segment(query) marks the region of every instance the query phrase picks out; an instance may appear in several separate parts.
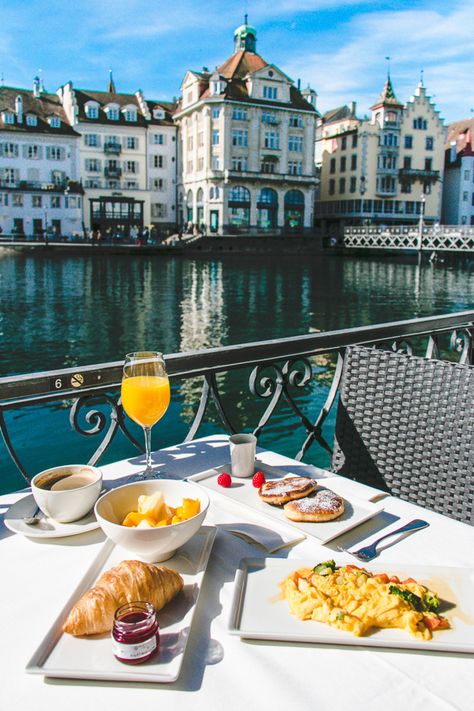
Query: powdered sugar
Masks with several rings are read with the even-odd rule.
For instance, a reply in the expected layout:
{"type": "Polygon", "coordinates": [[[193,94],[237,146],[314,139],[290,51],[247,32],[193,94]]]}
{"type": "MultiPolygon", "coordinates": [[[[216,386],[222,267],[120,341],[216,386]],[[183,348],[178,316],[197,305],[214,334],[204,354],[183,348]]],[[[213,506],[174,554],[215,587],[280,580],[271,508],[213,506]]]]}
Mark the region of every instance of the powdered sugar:
{"type": "Polygon", "coordinates": [[[316,484],[315,480],[305,477],[289,477],[284,479],[273,481],[275,480],[267,481],[262,487],[260,493],[263,496],[285,496],[292,493],[305,490],[306,488],[315,486],[316,484]]]}
{"type": "Polygon", "coordinates": [[[315,496],[307,497],[291,502],[291,506],[304,513],[330,512],[335,513],[340,509],[343,502],[342,498],[330,490],[326,489],[316,492],[315,496]]]}

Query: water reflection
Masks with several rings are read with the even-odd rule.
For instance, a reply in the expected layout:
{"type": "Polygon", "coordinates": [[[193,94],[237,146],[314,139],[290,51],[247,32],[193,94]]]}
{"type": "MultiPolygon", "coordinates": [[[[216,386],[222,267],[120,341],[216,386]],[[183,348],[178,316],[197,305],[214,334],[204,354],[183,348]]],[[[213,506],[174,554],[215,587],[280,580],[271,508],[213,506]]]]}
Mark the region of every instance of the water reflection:
{"type": "MultiPolygon", "coordinates": [[[[417,265],[415,261],[352,257],[243,256],[209,261],[167,257],[23,255],[2,252],[0,263],[0,374],[24,373],[62,367],[119,360],[129,351],[145,348],[167,352],[184,351],[305,334],[315,330],[333,330],[472,308],[474,287],[471,261],[417,265]]],[[[70,431],[67,411],[61,408],[39,415],[34,409],[9,415],[12,436],[27,460],[40,466],[57,463],[58,454],[54,446],[83,460],[97,444],[70,431]]],[[[219,375],[219,386],[237,428],[254,428],[268,401],[254,399],[248,392],[249,370],[219,375]]],[[[197,406],[201,389],[201,379],[176,384],[172,406],[157,431],[156,447],[182,440],[197,406]]],[[[304,436],[287,407],[282,405],[262,443],[292,455],[297,450],[304,436]]],[[[333,362],[315,361],[313,383],[298,399],[313,421],[324,399],[333,362]]],[[[18,482],[12,465],[0,446],[0,468],[11,481],[18,482]]],[[[111,458],[130,456],[134,453],[126,441],[116,444],[111,458]]],[[[202,432],[212,432],[218,425],[217,414],[210,408],[210,420],[202,432]]]]}

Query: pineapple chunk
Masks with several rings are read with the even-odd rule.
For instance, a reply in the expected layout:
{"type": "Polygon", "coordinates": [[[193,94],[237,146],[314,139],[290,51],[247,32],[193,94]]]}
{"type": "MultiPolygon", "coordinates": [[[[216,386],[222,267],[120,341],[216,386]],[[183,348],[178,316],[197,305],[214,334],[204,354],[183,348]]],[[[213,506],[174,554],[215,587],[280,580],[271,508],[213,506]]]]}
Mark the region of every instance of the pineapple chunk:
{"type": "Polygon", "coordinates": [[[136,526],[136,528],[145,529],[154,528],[155,526],[149,519],[145,518],[143,518],[136,526]]]}
{"type": "Polygon", "coordinates": [[[163,509],[165,505],[163,493],[159,491],[149,496],[145,495],[140,495],[138,498],[138,512],[146,516],[147,518],[152,519],[157,522],[164,517],[163,509]]]}

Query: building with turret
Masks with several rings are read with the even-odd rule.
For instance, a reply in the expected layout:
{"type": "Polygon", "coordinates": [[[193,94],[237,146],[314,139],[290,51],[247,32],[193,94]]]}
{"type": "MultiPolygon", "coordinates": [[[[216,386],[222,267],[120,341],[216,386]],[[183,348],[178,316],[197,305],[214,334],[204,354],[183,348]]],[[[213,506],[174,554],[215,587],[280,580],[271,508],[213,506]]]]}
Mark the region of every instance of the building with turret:
{"type": "Polygon", "coordinates": [[[396,97],[389,74],[380,96],[371,109],[370,116],[363,119],[357,118],[355,103],[326,112],[318,121],[316,145],[316,159],[320,170],[321,184],[316,210],[317,223],[321,226],[324,234],[341,234],[344,226],[364,224],[381,225],[409,224],[419,221],[422,212],[427,223],[439,221],[441,214],[442,180],[444,160],[445,127],[421,80],[411,99],[405,105],[396,97]]]}
{"type": "Polygon", "coordinates": [[[204,229],[213,233],[222,233],[294,231],[301,232],[312,227],[316,179],[314,160],[314,144],[317,113],[315,92],[310,88],[302,90],[282,70],[266,61],[257,51],[257,30],[246,22],[234,32],[234,53],[215,70],[187,71],[181,86],[182,96],[174,116],[180,135],[180,180],[178,194],[178,216],[191,229],[204,229]]]}

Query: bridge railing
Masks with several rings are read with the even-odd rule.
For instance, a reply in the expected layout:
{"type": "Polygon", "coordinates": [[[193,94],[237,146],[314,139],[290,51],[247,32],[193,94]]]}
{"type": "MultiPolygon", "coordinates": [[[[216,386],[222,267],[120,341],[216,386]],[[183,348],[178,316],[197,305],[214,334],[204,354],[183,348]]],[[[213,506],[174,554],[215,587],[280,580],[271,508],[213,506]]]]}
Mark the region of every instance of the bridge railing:
{"type": "MultiPolygon", "coordinates": [[[[346,346],[353,344],[366,344],[436,358],[444,357],[472,364],[474,327],[474,310],[458,313],[361,327],[176,354],[167,354],[165,358],[171,381],[198,381],[198,387],[190,389],[192,414],[185,440],[194,439],[208,418],[211,402],[220,426],[230,433],[241,429],[234,420],[236,401],[248,396],[261,403],[259,419],[250,425],[257,436],[272,426],[272,421],[283,403],[301,431],[296,458],[300,461],[315,443],[330,453],[331,447],[323,435],[323,426],[336,400],[342,371],[343,353],[346,346]],[[300,397],[322,373],[326,374],[323,403],[313,418],[303,407],[308,402],[300,397]],[[232,392],[221,393],[222,375],[233,372],[237,376],[232,392]]],[[[38,405],[38,418],[45,418],[52,403],[60,403],[69,408],[70,425],[79,435],[96,438],[97,446],[89,461],[95,465],[109,449],[120,431],[140,451],[144,450],[127,426],[120,399],[120,389],[123,361],[111,362],[0,378],[0,429],[6,449],[18,469],[27,481],[31,478],[17,450],[5,414],[38,405]],[[80,425],[80,417],[86,422],[88,426],[80,425]]],[[[45,440],[45,448],[51,445],[45,440]]]]}
{"type": "Polygon", "coordinates": [[[423,225],[420,231],[420,225],[412,225],[381,227],[370,226],[348,227],[344,228],[344,246],[348,248],[369,249],[416,250],[431,252],[469,252],[474,251],[474,226],[459,225],[455,226],[438,225],[430,226],[423,225]]]}

